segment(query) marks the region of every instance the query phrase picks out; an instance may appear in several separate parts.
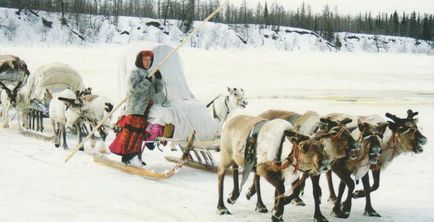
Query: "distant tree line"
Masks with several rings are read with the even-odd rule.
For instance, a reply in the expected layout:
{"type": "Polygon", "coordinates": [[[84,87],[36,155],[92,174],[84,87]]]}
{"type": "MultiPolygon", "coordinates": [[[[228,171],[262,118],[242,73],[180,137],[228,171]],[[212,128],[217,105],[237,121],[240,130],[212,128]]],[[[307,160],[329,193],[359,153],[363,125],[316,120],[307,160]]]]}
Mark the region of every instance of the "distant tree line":
{"type": "MultiPolygon", "coordinates": [[[[244,0],[239,7],[229,4],[211,21],[229,24],[243,24],[247,26],[251,24],[257,24],[261,27],[269,27],[275,30],[279,30],[281,26],[287,26],[303,28],[315,31],[328,40],[335,41],[334,32],[349,32],[379,35],[388,35],[409,37],[426,40],[434,40],[434,14],[422,14],[414,12],[398,14],[398,12],[373,14],[371,12],[361,13],[355,16],[343,15],[338,14],[337,8],[332,9],[326,4],[321,13],[313,13],[309,5],[303,4],[295,10],[285,10],[283,6],[276,3],[268,4],[258,3],[256,7],[247,7],[247,0],[244,0]]],[[[74,14],[77,18],[84,15],[95,15],[114,16],[116,23],[118,16],[146,17],[160,19],[164,22],[168,19],[175,19],[181,21],[180,27],[185,33],[191,30],[193,21],[203,20],[220,5],[220,0],[0,0],[0,7],[35,10],[41,10],[61,13],[63,21],[65,13],[74,14]]],[[[82,20],[76,18],[77,22],[82,20]]]]}

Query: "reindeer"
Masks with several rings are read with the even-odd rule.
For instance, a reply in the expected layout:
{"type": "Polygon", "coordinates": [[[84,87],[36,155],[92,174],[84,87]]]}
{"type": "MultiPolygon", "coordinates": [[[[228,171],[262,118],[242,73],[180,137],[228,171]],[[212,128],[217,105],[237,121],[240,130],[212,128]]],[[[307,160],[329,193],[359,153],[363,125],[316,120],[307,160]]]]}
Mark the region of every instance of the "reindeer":
{"type": "MultiPolygon", "coordinates": [[[[85,106],[88,111],[84,117],[85,120],[91,124],[91,128],[98,126],[97,125],[106,115],[112,111],[114,105],[110,101],[110,99],[105,96],[92,94],[92,90],[90,87],[81,92],[79,92],[77,96],[79,98],[83,101],[83,105],[85,106]]],[[[104,128],[110,128],[111,124],[111,120],[109,117],[104,123],[104,125],[98,129],[98,133],[99,133],[103,141],[105,141],[107,134],[104,128]]],[[[91,140],[91,147],[94,148],[95,146],[95,138],[93,134],[91,140]]]]}
{"type": "MultiPolygon", "coordinates": [[[[352,201],[352,193],[354,189],[354,182],[351,177],[352,173],[357,180],[362,178],[363,185],[368,194],[366,200],[365,211],[364,215],[369,216],[378,216],[371,204],[369,192],[369,178],[365,176],[371,166],[377,164],[381,151],[381,144],[384,133],[387,127],[387,122],[372,122],[372,119],[376,116],[365,116],[355,117],[342,114],[329,114],[327,117],[332,120],[339,121],[343,119],[349,119],[353,120],[357,119],[357,128],[352,133],[353,138],[355,138],[360,145],[355,158],[348,156],[335,160],[332,166],[332,170],[341,180],[337,199],[336,199],[332,213],[332,216],[343,218],[348,218],[350,214],[352,201]],[[346,200],[341,204],[342,197],[346,186],[347,186],[349,190],[346,200]]],[[[334,190],[331,181],[329,181],[329,189],[334,190]]],[[[353,123],[356,121],[350,121],[353,123]]]]}
{"type": "MultiPolygon", "coordinates": [[[[82,142],[81,127],[82,122],[82,117],[87,113],[87,109],[83,106],[83,102],[72,90],[66,89],[60,92],[52,94],[53,98],[50,102],[49,108],[50,118],[54,132],[55,142],[55,146],[58,147],[60,146],[60,138],[63,134],[63,147],[66,151],[68,148],[66,141],[66,127],[74,127],[77,129],[78,137],[78,143],[82,142]]],[[[80,149],[83,150],[83,148],[80,149]]]]}
{"type": "Polygon", "coordinates": [[[261,199],[259,181],[259,177],[262,176],[273,185],[276,189],[275,197],[276,199],[272,217],[272,221],[282,221],[283,210],[283,206],[291,201],[291,200],[299,190],[296,186],[292,195],[288,197],[283,197],[285,180],[289,180],[294,178],[298,178],[299,170],[316,174],[328,167],[328,158],[321,145],[318,141],[292,131],[292,126],[289,122],[277,119],[278,120],[267,121],[263,118],[240,115],[229,120],[224,124],[222,133],[221,146],[221,155],[218,173],[219,182],[219,200],[217,208],[219,214],[230,214],[223,202],[223,182],[226,169],[232,166],[234,173],[234,188],[227,202],[233,205],[239,196],[240,191],[238,181],[238,166],[245,167],[245,151],[250,149],[252,145],[257,144],[257,148],[256,157],[257,161],[256,165],[253,169],[255,176],[254,180],[256,191],[258,195],[257,209],[266,209],[261,199]],[[248,135],[258,131],[257,137],[248,135]]]}
{"type": "MultiPolygon", "coordinates": [[[[388,127],[385,132],[383,140],[381,144],[382,151],[381,154],[380,159],[375,167],[371,167],[372,176],[374,181],[372,187],[368,188],[370,193],[378,189],[380,184],[380,175],[381,171],[386,169],[391,162],[402,153],[410,153],[412,152],[418,154],[423,152],[422,146],[427,143],[427,139],[420,131],[417,125],[418,119],[413,118],[419,113],[408,109],[406,118],[400,118],[395,115],[388,113],[384,115],[393,121],[388,121],[388,127]]],[[[355,198],[368,197],[366,190],[358,190],[354,192],[353,197],[355,198]]],[[[369,175],[368,173],[364,176],[369,180],[369,175]]],[[[381,117],[377,119],[381,122],[384,121],[381,117]]]]}
{"type": "Polygon", "coordinates": [[[244,90],[241,88],[231,88],[227,87],[227,91],[228,91],[226,95],[220,95],[218,96],[209,103],[207,104],[206,108],[212,107],[212,112],[213,118],[217,120],[221,123],[223,123],[228,117],[230,113],[239,108],[243,109],[247,106],[248,102],[247,101],[244,97],[245,97],[244,90]]]}
{"type": "Polygon", "coordinates": [[[16,108],[17,104],[17,102],[18,92],[22,85],[22,81],[20,81],[14,88],[10,89],[9,87],[14,87],[10,85],[8,87],[1,82],[0,81],[1,90],[0,95],[1,103],[3,107],[3,128],[9,128],[9,118],[8,114],[11,107],[16,108]]]}
{"type": "MultiPolygon", "coordinates": [[[[351,137],[350,132],[345,125],[351,121],[349,118],[341,121],[333,121],[327,118],[323,118],[318,114],[310,110],[302,115],[294,112],[278,110],[271,110],[258,115],[261,117],[270,120],[277,118],[289,121],[294,124],[294,129],[298,132],[307,135],[315,136],[326,135],[321,137],[321,142],[326,148],[327,152],[333,160],[350,155],[354,158],[358,148],[357,142],[351,137]],[[347,149],[348,145],[352,149],[347,149]]],[[[319,207],[320,201],[321,189],[319,185],[319,175],[309,175],[312,181],[315,204],[315,211],[314,215],[315,221],[328,221],[322,214],[319,207]]],[[[299,205],[304,206],[303,201],[296,195],[292,201],[299,205]]],[[[246,196],[248,199],[256,193],[254,186],[252,186],[246,196]]],[[[304,186],[304,177],[296,183],[300,185],[302,190],[304,186]]],[[[331,173],[329,170],[326,175],[331,178],[331,173]]],[[[334,194],[330,194],[332,195],[337,196],[334,194]]]]}
{"type": "Polygon", "coordinates": [[[291,111],[279,110],[269,110],[264,112],[257,116],[259,117],[267,119],[267,120],[280,119],[286,120],[292,124],[294,124],[299,117],[301,117],[301,115],[297,113],[291,111]]]}

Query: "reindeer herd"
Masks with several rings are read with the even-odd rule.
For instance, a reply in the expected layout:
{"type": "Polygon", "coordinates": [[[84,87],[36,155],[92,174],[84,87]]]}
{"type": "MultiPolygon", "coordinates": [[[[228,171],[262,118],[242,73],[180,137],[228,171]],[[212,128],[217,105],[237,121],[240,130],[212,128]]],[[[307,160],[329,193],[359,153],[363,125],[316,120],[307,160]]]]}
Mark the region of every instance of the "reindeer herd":
{"type": "MultiPolygon", "coordinates": [[[[220,139],[220,161],[218,171],[218,199],[217,210],[218,214],[231,214],[225,205],[223,194],[225,171],[232,167],[234,187],[226,203],[234,204],[239,197],[243,186],[250,174],[254,174],[253,183],[249,188],[246,195],[247,199],[257,196],[256,211],[267,214],[268,210],[262,200],[260,182],[261,176],[275,188],[272,221],[283,221],[284,206],[295,200],[302,201],[299,195],[304,186],[305,179],[309,177],[312,182],[315,207],[313,220],[323,222],[327,220],[321,212],[320,206],[322,193],[319,183],[321,174],[326,173],[329,191],[329,200],[335,204],[330,215],[340,218],[349,218],[353,199],[365,197],[364,215],[368,216],[381,217],[372,206],[370,193],[378,189],[381,173],[400,153],[421,153],[428,139],[418,130],[416,115],[419,113],[408,110],[405,119],[386,112],[387,120],[379,116],[355,116],[339,113],[332,113],[324,116],[310,110],[302,114],[289,111],[269,110],[257,116],[239,115],[232,115],[234,110],[247,107],[243,88],[228,88],[227,94],[219,96],[208,104],[212,116],[222,124],[220,139]],[[332,181],[332,171],[340,180],[337,196],[332,181]],[[364,189],[355,191],[355,180],[361,180],[364,189]],[[373,172],[373,186],[370,185],[369,171],[373,172]],[[239,180],[239,167],[243,168],[241,184],[239,180]],[[345,189],[348,189],[346,197],[343,196],[345,189]]],[[[40,103],[47,104],[49,116],[54,132],[54,144],[57,148],[61,145],[67,150],[66,136],[67,128],[75,128],[79,144],[82,139],[82,127],[85,122],[91,127],[95,127],[114,107],[105,96],[92,94],[91,88],[77,87],[67,87],[60,90],[51,90],[45,87],[40,103]]],[[[18,124],[20,128],[31,122],[28,118],[36,118],[27,114],[31,101],[30,94],[35,91],[34,81],[27,81],[32,79],[32,75],[25,66],[26,81],[19,81],[14,85],[5,85],[0,80],[3,123],[3,127],[9,127],[8,111],[14,107],[23,117],[23,122],[18,117],[18,124]]],[[[112,128],[110,117],[98,131],[104,141],[107,134],[103,128],[112,128]]],[[[64,73],[72,72],[70,67],[64,64],[60,70],[64,73]]],[[[46,65],[45,69],[60,69],[58,64],[46,65]]],[[[91,147],[95,146],[94,136],[92,136],[91,147]]]]}
{"type": "Polygon", "coordinates": [[[299,196],[305,179],[310,176],[313,187],[313,195],[315,204],[314,221],[328,221],[321,213],[320,207],[322,190],[319,185],[320,174],[326,173],[330,192],[330,199],[335,203],[331,215],[340,218],[348,218],[351,212],[352,198],[365,197],[366,202],[364,215],[377,217],[381,216],[372,207],[370,193],[379,188],[380,173],[395,158],[402,153],[408,152],[419,153],[423,151],[422,146],[426,144],[427,140],[418,129],[416,115],[419,113],[408,110],[406,119],[386,112],[387,121],[379,116],[354,116],[338,113],[334,113],[322,116],[315,112],[309,111],[303,114],[287,111],[271,110],[256,116],[239,115],[229,119],[223,126],[220,143],[221,154],[218,175],[218,196],[217,213],[222,214],[231,214],[224,204],[223,191],[223,183],[226,170],[232,166],[234,187],[227,202],[233,205],[239,196],[242,185],[250,172],[254,173],[253,185],[249,189],[246,196],[249,200],[255,193],[257,197],[256,211],[267,214],[268,210],[262,201],[260,189],[261,176],[275,188],[274,205],[272,212],[272,221],[283,221],[284,206],[299,196]],[[331,180],[331,171],[339,177],[340,181],[337,198],[331,180]],[[363,184],[363,190],[355,191],[355,183],[352,176],[357,180],[361,179],[363,184]],[[238,167],[243,167],[243,181],[240,186],[238,175],[238,167]],[[372,171],[374,183],[370,187],[369,171],[372,171]],[[343,201],[343,193],[348,188],[347,196],[343,201]],[[285,186],[290,188],[289,193],[285,193],[285,186]]]}

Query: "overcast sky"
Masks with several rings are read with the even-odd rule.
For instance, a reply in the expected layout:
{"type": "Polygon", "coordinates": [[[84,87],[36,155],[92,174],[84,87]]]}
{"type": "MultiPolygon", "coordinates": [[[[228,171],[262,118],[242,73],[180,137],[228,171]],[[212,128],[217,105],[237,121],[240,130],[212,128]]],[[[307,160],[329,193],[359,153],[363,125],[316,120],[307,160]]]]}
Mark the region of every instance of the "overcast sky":
{"type": "MultiPolygon", "coordinates": [[[[363,12],[367,11],[376,12],[386,12],[390,13],[396,10],[399,12],[405,11],[408,12],[416,11],[422,13],[420,14],[427,13],[434,14],[434,0],[267,0],[267,4],[269,5],[273,2],[277,2],[285,7],[290,10],[295,9],[300,6],[303,2],[310,5],[313,12],[319,12],[323,9],[325,4],[329,4],[331,10],[334,11],[336,5],[339,14],[349,14],[354,15],[359,13],[357,12],[363,12]]],[[[265,4],[266,0],[247,0],[248,5],[255,8],[258,2],[265,4]]],[[[236,4],[236,5],[240,4],[243,0],[230,0],[230,2],[236,4]]]]}

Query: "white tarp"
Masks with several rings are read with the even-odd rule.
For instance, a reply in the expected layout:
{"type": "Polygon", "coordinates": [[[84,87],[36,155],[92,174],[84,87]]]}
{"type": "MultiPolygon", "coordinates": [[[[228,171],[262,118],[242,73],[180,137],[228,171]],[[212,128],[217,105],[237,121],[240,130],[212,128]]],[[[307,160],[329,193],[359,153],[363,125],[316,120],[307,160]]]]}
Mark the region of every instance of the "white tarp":
{"type": "MultiPolygon", "coordinates": [[[[162,104],[157,104],[163,101],[153,101],[155,102],[150,111],[148,120],[152,123],[157,123],[163,125],[166,123],[171,123],[175,126],[174,139],[185,139],[190,136],[193,130],[197,131],[196,138],[199,140],[213,140],[217,136],[220,127],[218,122],[211,117],[205,106],[197,100],[191,92],[185,79],[183,65],[179,55],[176,51],[160,68],[161,73],[165,84],[165,88],[162,93],[167,93],[167,100],[162,104]]],[[[120,65],[119,76],[119,86],[120,98],[123,98],[127,92],[127,84],[128,76],[135,67],[135,60],[138,53],[143,50],[153,50],[155,58],[151,69],[156,68],[161,61],[174,49],[167,45],[161,45],[149,42],[133,43],[128,46],[120,65]]]]}
{"type": "Polygon", "coordinates": [[[28,84],[32,84],[34,86],[30,88],[34,89],[33,90],[30,95],[31,100],[34,98],[42,100],[44,96],[45,89],[48,89],[53,92],[64,89],[68,88],[74,91],[77,90],[83,91],[85,87],[81,76],[78,72],[68,65],[59,63],[50,64],[44,65],[38,68],[36,72],[30,75],[28,84]]]}

